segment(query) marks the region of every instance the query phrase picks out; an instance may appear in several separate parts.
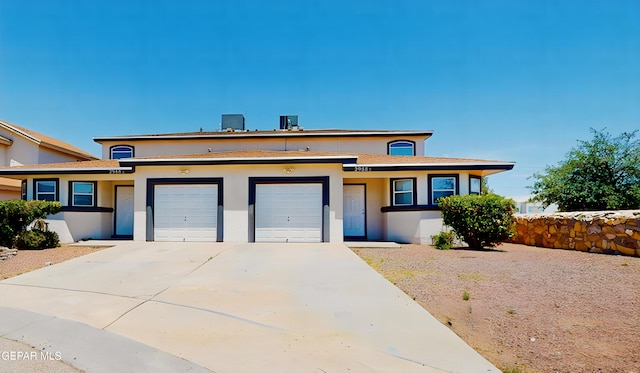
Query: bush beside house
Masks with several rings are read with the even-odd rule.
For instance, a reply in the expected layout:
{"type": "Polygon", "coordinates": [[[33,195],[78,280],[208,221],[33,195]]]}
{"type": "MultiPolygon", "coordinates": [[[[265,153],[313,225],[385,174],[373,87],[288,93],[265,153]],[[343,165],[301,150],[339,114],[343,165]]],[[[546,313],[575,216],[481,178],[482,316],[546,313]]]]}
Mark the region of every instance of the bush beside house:
{"type": "Polygon", "coordinates": [[[47,216],[59,212],[62,205],[58,202],[53,202],[34,200],[27,201],[21,200],[10,200],[8,201],[0,201],[0,246],[16,248],[41,249],[55,247],[59,246],[59,239],[57,233],[48,231],[45,224],[37,224],[30,231],[28,227],[38,220],[43,219],[47,216]]]}
{"type": "Polygon", "coordinates": [[[513,214],[516,206],[514,201],[495,194],[485,195],[453,195],[439,199],[438,204],[442,211],[443,224],[450,226],[458,237],[472,248],[494,247],[514,235],[514,223],[513,214]]]}

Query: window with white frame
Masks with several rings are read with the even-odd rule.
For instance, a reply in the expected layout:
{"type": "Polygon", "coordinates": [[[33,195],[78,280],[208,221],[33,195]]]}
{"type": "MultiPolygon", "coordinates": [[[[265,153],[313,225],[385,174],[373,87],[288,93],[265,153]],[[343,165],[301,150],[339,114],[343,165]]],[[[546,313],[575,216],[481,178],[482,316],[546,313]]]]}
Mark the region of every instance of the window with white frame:
{"type": "Polygon", "coordinates": [[[453,176],[434,176],[430,178],[431,188],[431,198],[432,204],[436,205],[438,203],[438,199],[448,196],[456,194],[456,189],[457,177],[453,176]]]}
{"type": "Polygon", "coordinates": [[[414,204],[414,179],[397,179],[393,181],[393,206],[405,206],[414,204]]]}
{"type": "Polygon", "coordinates": [[[124,145],[118,145],[120,146],[115,146],[111,148],[110,153],[110,158],[113,159],[132,158],[134,153],[133,151],[133,147],[132,146],[124,145]]]}
{"type": "Polygon", "coordinates": [[[481,178],[479,177],[470,176],[469,183],[469,194],[480,195],[481,193],[481,178]]]}
{"type": "Polygon", "coordinates": [[[388,155],[407,156],[415,156],[415,143],[410,141],[401,140],[399,141],[395,141],[388,144],[388,155]]]}
{"type": "Polygon", "coordinates": [[[58,179],[42,179],[40,180],[34,180],[34,199],[38,200],[53,201],[58,201],[58,179]]]}
{"type": "Polygon", "coordinates": [[[95,207],[95,196],[96,186],[94,182],[86,182],[73,181],[71,184],[71,200],[72,206],[85,207],[95,207]]]}

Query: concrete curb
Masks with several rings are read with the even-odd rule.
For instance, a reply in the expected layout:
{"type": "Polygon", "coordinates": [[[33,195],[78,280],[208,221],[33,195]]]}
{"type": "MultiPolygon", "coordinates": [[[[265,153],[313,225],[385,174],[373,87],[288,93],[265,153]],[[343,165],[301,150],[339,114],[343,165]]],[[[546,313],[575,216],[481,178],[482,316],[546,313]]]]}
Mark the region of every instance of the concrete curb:
{"type": "Polygon", "coordinates": [[[107,331],[93,328],[85,324],[27,311],[4,307],[0,307],[0,336],[7,339],[25,343],[45,353],[37,355],[36,359],[42,359],[48,357],[51,365],[60,363],[57,358],[72,366],[90,373],[113,372],[213,372],[208,369],[165,352],[107,331]]]}

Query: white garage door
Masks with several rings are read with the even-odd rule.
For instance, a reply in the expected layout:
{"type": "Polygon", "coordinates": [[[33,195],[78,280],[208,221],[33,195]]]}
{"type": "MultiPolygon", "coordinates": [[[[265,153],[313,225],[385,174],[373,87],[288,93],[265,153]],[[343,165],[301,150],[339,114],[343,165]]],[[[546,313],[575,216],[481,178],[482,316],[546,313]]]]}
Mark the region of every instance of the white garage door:
{"type": "Polygon", "coordinates": [[[322,242],[322,184],[257,184],[256,188],[255,205],[255,242],[322,242]]]}
{"type": "Polygon", "coordinates": [[[156,185],[154,193],[154,240],[159,241],[217,241],[217,221],[218,187],[214,184],[184,184],[182,185],[156,185]]]}

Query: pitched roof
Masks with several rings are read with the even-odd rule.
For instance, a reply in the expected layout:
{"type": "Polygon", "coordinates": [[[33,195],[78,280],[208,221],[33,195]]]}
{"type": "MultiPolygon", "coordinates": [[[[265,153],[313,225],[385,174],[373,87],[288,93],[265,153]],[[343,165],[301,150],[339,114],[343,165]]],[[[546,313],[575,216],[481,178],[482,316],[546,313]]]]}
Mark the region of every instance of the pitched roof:
{"type": "Polygon", "coordinates": [[[19,135],[42,146],[88,160],[98,159],[95,156],[85,151],[66,142],[57,139],[8,122],[0,120],[0,127],[3,127],[10,131],[19,135]]]}
{"type": "Polygon", "coordinates": [[[132,171],[134,166],[150,165],[225,164],[256,164],[279,163],[342,163],[345,171],[352,171],[358,166],[368,166],[372,171],[379,170],[387,171],[400,170],[462,170],[471,169],[494,170],[508,170],[514,167],[514,163],[498,161],[461,158],[449,158],[418,156],[395,156],[380,154],[368,154],[298,151],[245,150],[199,153],[134,158],[115,160],[100,160],[26,166],[19,166],[0,168],[0,174],[11,175],[33,173],[75,173],[96,173],[100,172],[107,173],[111,170],[122,170],[126,172],[132,171]]]}

